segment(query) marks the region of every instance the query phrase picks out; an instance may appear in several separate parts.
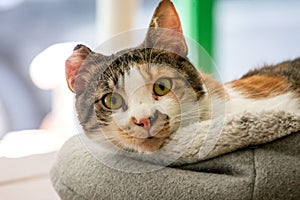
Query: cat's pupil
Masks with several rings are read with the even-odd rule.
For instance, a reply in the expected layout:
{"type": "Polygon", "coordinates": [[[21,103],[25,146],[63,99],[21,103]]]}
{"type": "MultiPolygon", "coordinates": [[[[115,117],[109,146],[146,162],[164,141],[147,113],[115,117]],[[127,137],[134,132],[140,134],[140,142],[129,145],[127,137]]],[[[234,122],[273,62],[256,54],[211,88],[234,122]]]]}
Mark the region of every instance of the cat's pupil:
{"type": "Polygon", "coordinates": [[[112,96],[111,99],[111,104],[114,105],[117,103],[117,100],[115,96],[112,96]]]}
{"type": "Polygon", "coordinates": [[[165,85],[163,83],[159,83],[159,87],[163,92],[165,89],[165,85]]]}

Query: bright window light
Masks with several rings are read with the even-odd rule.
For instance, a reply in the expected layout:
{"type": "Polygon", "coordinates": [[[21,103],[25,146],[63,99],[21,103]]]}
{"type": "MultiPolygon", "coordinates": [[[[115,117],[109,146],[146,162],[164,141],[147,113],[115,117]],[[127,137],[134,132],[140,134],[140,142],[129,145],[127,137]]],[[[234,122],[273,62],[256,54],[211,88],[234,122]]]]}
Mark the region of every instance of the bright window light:
{"type": "Polygon", "coordinates": [[[24,1],[25,0],[1,0],[0,3],[0,9],[9,9],[14,7],[18,5],[24,1]]]}
{"type": "Polygon", "coordinates": [[[67,58],[71,55],[74,48],[78,42],[72,42],[68,43],[63,43],[55,44],[49,47],[36,56],[32,62],[30,68],[30,75],[33,82],[40,88],[45,90],[49,90],[53,89],[63,81],[65,81],[65,62],[67,58]]]}

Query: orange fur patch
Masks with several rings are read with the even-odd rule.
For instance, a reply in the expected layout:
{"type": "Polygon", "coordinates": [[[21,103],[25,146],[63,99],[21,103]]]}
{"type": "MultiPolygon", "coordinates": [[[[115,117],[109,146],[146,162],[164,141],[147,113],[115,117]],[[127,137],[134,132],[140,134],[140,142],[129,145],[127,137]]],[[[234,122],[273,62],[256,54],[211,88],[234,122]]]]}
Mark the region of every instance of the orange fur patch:
{"type": "Polygon", "coordinates": [[[283,79],[281,77],[262,75],[256,75],[254,76],[253,76],[237,80],[227,84],[225,84],[230,86],[234,89],[242,93],[245,97],[250,98],[258,99],[263,98],[268,98],[277,96],[285,93],[289,91],[289,86],[287,82],[283,79]]]}

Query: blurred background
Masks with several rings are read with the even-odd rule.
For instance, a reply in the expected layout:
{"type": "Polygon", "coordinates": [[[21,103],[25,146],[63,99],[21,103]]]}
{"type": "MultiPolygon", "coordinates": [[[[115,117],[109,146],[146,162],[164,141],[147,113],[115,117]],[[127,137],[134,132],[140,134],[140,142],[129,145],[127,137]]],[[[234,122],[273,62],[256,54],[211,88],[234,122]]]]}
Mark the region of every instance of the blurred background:
{"type": "MultiPolygon", "coordinates": [[[[64,78],[64,61],[70,54],[76,43],[84,43],[93,48],[116,34],[133,29],[147,28],[154,10],[158,4],[159,0],[25,0],[0,0],[0,141],[0,156],[6,156],[11,155],[3,149],[14,149],[33,135],[42,134],[52,134],[64,140],[73,134],[77,133],[75,118],[73,112],[73,95],[68,91],[64,78]],[[18,138],[22,138],[19,143],[14,143],[18,138]],[[9,133],[14,137],[8,137],[9,133]]],[[[218,72],[223,82],[238,78],[244,73],[251,68],[260,66],[266,63],[271,64],[300,56],[300,1],[294,0],[210,0],[206,1],[196,0],[185,1],[179,0],[174,0],[175,5],[181,17],[185,33],[197,41],[206,48],[216,64],[217,70],[207,70],[212,73],[218,72]]],[[[28,141],[28,145],[32,146],[41,140],[32,139],[28,141]]],[[[50,143],[47,135],[42,141],[50,143]]]]}
{"type": "MultiPolygon", "coordinates": [[[[0,5],[0,22],[1,26],[0,33],[0,127],[0,137],[3,137],[7,132],[28,129],[35,129],[39,128],[43,120],[51,110],[51,105],[52,88],[46,88],[50,90],[41,89],[33,83],[30,73],[30,69],[31,63],[36,56],[51,45],[63,42],[80,40],[88,42],[94,37],[95,27],[95,1],[88,0],[84,1],[76,0],[63,0],[1,0],[0,5]]],[[[46,70],[43,66],[39,66],[42,70],[46,70]]],[[[50,78],[56,79],[55,76],[50,78]]]]}

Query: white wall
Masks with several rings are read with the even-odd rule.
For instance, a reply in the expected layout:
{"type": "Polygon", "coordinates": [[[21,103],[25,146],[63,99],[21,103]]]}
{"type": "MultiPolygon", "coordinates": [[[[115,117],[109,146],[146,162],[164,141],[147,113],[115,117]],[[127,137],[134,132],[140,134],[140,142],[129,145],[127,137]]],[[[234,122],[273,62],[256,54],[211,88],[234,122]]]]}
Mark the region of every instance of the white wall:
{"type": "Polygon", "coordinates": [[[216,33],[215,60],[224,81],[235,79],[239,77],[251,68],[261,66],[265,63],[272,64],[280,62],[288,59],[292,59],[300,56],[300,1],[296,1],[262,0],[263,1],[253,0],[236,1],[228,0],[225,1],[221,0],[217,3],[215,12],[216,16],[216,33]]]}

